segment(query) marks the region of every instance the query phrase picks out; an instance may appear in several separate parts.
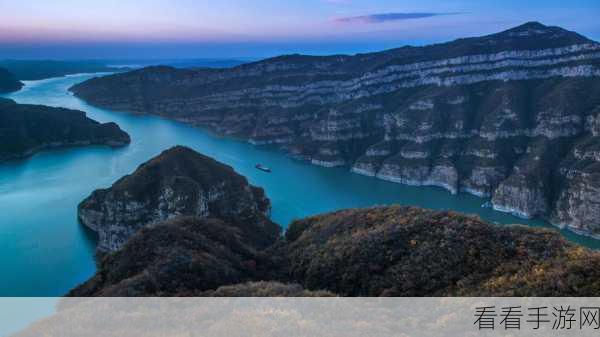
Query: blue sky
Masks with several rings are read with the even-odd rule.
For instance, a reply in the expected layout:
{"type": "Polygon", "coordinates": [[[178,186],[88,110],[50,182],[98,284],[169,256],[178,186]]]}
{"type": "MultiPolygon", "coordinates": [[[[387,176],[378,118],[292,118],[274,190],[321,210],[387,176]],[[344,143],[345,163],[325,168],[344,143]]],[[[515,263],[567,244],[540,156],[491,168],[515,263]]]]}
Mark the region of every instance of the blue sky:
{"type": "Polygon", "coordinates": [[[193,0],[102,0],[77,1],[73,0],[0,0],[0,58],[189,58],[212,57],[263,57],[286,53],[322,54],[367,52],[410,44],[418,45],[497,32],[528,21],[538,21],[550,25],[558,25],[581,33],[595,40],[600,40],[600,0],[545,1],[537,0],[470,1],[464,0],[433,1],[429,0],[286,0],[223,0],[217,1],[193,0]]]}

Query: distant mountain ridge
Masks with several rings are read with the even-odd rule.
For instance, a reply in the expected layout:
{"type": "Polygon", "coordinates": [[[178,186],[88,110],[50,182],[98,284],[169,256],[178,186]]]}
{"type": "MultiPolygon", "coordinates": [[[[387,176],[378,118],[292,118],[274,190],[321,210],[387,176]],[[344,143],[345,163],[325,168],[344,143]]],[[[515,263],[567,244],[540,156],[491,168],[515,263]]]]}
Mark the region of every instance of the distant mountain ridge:
{"type": "Polygon", "coordinates": [[[250,62],[250,59],[216,58],[185,58],[183,59],[170,59],[146,60],[142,59],[114,60],[107,60],[106,64],[110,67],[122,69],[135,69],[152,66],[160,65],[164,65],[176,68],[182,68],[186,69],[193,68],[229,68],[250,62]]]}
{"type": "Polygon", "coordinates": [[[422,47],[404,47],[370,54],[322,56],[287,55],[226,69],[179,70],[168,67],[154,67],[90,80],[70,88],[76,95],[96,105],[113,109],[160,115],[195,125],[208,127],[223,134],[244,138],[255,144],[276,144],[294,156],[325,166],[348,166],[355,172],[405,184],[442,186],[453,193],[464,191],[491,199],[495,208],[525,217],[542,217],[557,225],[590,235],[600,236],[600,75],[600,44],[568,30],[532,22],[495,34],[422,47]]]}
{"type": "Polygon", "coordinates": [[[32,80],[38,80],[55,77],[59,77],[72,74],[83,73],[108,72],[112,72],[121,71],[118,68],[110,67],[99,61],[75,61],[53,60],[0,60],[0,67],[5,68],[13,74],[17,79],[25,81],[32,80]]]}

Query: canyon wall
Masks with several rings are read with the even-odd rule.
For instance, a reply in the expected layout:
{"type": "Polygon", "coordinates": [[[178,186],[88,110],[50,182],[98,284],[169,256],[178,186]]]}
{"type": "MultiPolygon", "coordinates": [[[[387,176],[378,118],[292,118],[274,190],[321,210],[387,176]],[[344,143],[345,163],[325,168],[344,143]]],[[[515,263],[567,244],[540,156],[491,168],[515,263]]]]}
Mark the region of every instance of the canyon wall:
{"type": "Polygon", "coordinates": [[[496,34],[423,47],[404,47],[376,53],[319,57],[288,55],[226,69],[175,69],[167,67],[154,67],[90,80],[70,88],[75,94],[93,104],[111,109],[160,115],[194,125],[210,128],[222,134],[244,138],[255,144],[275,144],[292,155],[322,166],[347,166],[354,172],[404,184],[440,186],[453,193],[466,192],[490,199],[495,209],[526,217],[541,217],[581,233],[596,236],[600,235],[600,98],[600,44],[573,32],[536,23],[527,24],[496,34]]]}

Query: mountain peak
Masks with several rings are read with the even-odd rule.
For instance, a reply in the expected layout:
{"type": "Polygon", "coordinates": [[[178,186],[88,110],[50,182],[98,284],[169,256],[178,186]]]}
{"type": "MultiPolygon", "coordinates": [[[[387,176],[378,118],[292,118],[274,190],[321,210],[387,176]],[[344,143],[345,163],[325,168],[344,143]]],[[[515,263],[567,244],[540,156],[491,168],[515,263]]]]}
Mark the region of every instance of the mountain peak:
{"type": "Polygon", "coordinates": [[[118,251],[132,235],[143,228],[180,215],[204,218],[217,218],[234,225],[252,241],[253,245],[263,248],[275,242],[279,236],[280,228],[268,219],[267,214],[270,208],[270,203],[263,190],[249,184],[246,178],[235,172],[233,168],[184,146],[177,146],[163,152],[140,166],[131,174],[120,179],[109,188],[95,191],[79,205],[78,211],[81,222],[99,234],[98,248],[102,251],[118,251]],[[144,205],[143,209],[130,210],[118,206],[122,204],[133,205],[144,205]],[[106,214],[98,217],[94,216],[100,210],[107,210],[106,214]]]}
{"type": "Polygon", "coordinates": [[[542,49],[563,47],[578,44],[583,44],[592,43],[594,42],[577,33],[557,26],[548,26],[536,21],[531,21],[498,33],[482,37],[477,39],[479,45],[503,45],[505,49],[519,50],[522,49],[542,49]]]}
{"type": "Polygon", "coordinates": [[[565,34],[572,33],[562,28],[551,26],[547,26],[539,22],[531,21],[499,33],[501,35],[507,35],[515,37],[525,37],[550,34],[565,34]]]}
{"type": "Polygon", "coordinates": [[[520,31],[534,29],[544,30],[548,28],[550,28],[549,27],[539,22],[535,21],[530,21],[518,26],[510,30],[514,30],[517,31],[522,30],[520,31]]]}
{"type": "Polygon", "coordinates": [[[491,36],[498,36],[514,38],[529,39],[531,38],[536,39],[541,38],[566,40],[566,42],[575,43],[585,43],[591,41],[581,35],[562,28],[557,26],[547,26],[539,22],[531,21],[491,36]]]}

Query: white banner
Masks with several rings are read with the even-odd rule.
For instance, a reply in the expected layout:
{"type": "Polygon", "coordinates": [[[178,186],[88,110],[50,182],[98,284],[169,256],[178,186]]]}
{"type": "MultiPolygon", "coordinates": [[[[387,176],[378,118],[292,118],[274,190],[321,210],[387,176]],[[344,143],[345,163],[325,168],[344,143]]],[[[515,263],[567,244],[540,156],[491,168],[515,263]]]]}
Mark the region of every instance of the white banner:
{"type": "Polygon", "coordinates": [[[88,298],[54,299],[56,305],[52,313],[42,314],[52,299],[0,299],[0,322],[7,336],[108,337],[221,336],[225,337],[270,336],[338,336],[342,337],[361,336],[530,336],[600,336],[600,298],[88,298]],[[16,315],[22,319],[30,318],[31,322],[20,327],[15,325],[16,315]]]}

